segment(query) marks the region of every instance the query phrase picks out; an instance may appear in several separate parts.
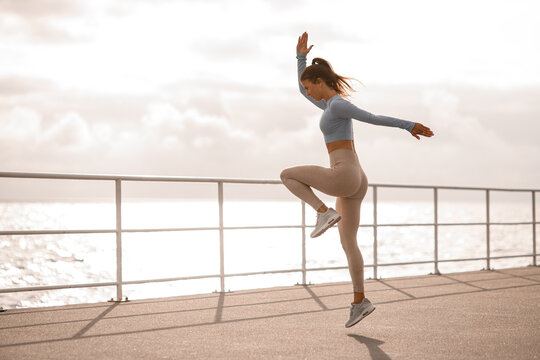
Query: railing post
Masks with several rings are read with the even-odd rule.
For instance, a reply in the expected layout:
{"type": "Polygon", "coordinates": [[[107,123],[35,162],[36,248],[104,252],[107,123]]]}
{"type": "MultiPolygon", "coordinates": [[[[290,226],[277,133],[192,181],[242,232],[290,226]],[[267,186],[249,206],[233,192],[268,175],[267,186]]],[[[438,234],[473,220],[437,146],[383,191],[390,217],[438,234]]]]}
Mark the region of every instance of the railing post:
{"type": "Polygon", "coordinates": [[[219,222],[220,244],[220,286],[221,292],[225,292],[225,287],[224,264],[224,235],[223,212],[223,182],[218,182],[218,191],[219,213],[219,222]]]}
{"type": "Polygon", "coordinates": [[[440,275],[440,272],[438,268],[438,190],[435,186],[434,191],[434,274],[436,275],[440,275]]]}
{"type": "Polygon", "coordinates": [[[301,200],[302,210],[302,284],[307,284],[306,273],[306,222],[305,205],[305,201],[301,200]]]}
{"type": "Polygon", "coordinates": [[[490,191],[488,188],[486,191],[486,248],[487,258],[486,256],[487,262],[487,269],[485,270],[491,270],[490,261],[490,191]]]}
{"type": "Polygon", "coordinates": [[[123,294],[122,293],[122,231],[121,210],[122,206],[121,201],[122,196],[121,187],[121,180],[116,178],[115,183],[116,187],[115,191],[116,209],[116,246],[117,268],[117,277],[116,281],[117,293],[117,301],[122,301],[123,294]]]}
{"type": "Polygon", "coordinates": [[[533,189],[532,194],[532,211],[533,231],[533,253],[532,251],[533,257],[533,266],[537,266],[537,261],[536,256],[537,258],[536,247],[536,205],[535,196],[535,192],[533,189]]]}
{"type": "Polygon", "coordinates": [[[373,256],[373,275],[374,279],[377,279],[377,256],[378,258],[377,251],[378,244],[377,233],[377,186],[373,186],[373,200],[374,214],[373,218],[374,226],[374,235],[373,256]]]}

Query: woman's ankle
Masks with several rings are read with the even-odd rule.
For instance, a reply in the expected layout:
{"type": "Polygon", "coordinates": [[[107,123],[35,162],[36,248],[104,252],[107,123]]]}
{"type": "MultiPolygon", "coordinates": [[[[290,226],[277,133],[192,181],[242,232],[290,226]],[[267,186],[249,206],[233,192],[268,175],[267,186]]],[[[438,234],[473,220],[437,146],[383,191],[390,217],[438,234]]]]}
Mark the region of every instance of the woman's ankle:
{"type": "Polygon", "coordinates": [[[317,208],[317,212],[322,213],[326,212],[328,209],[328,208],[324,203],[318,210],[317,208]]]}
{"type": "Polygon", "coordinates": [[[364,292],[354,292],[354,297],[353,304],[358,304],[362,302],[362,301],[365,297],[364,292]]]}

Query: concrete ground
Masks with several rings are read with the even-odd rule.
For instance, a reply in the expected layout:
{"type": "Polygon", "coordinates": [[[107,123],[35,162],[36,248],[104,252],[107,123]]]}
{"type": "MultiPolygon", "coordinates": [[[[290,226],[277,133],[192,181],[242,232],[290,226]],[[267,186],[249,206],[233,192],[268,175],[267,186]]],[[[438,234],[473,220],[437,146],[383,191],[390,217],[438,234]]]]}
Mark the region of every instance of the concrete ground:
{"type": "Polygon", "coordinates": [[[348,329],[343,326],[348,317],[351,289],[351,283],[340,283],[287,287],[135,301],[124,303],[105,303],[12,310],[0,314],[0,359],[268,359],[540,359],[540,267],[522,268],[375,280],[366,281],[366,294],[376,306],[376,311],[354,327],[348,329]]]}

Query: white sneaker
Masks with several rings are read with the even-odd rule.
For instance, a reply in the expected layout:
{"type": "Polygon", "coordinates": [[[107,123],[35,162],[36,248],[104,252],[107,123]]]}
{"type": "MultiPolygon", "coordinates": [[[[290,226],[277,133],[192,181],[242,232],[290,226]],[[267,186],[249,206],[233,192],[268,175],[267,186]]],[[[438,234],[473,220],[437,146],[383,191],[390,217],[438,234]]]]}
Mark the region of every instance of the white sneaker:
{"type": "Polygon", "coordinates": [[[351,327],[353,326],[370,314],[376,309],[371,302],[366,298],[364,298],[361,303],[357,304],[351,304],[350,317],[348,321],[346,322],[345,327],[351,327]]]}
{"type": "Polygon", "coordinates": [[[328,229],[341,220],[341,216],[332,208],[329,208],[326,212],[322,213],[317,212],[317,220],[314,231],[311,233],[311,237],[314,238],[319,236],[325,232],[328,229]]]}

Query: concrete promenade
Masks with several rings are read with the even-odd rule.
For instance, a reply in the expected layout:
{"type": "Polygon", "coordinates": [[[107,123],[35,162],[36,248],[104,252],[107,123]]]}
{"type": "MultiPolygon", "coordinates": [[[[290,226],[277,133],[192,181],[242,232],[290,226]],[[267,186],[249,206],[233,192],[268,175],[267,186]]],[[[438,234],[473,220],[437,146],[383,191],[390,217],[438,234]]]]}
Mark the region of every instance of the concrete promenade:
{"type": "Polygon", "coordinates": [[[0,314],[0,359],[272,359],[540,359],[540,266],[511,269],[372,280],[366,281],[366,293],[376,307],[376,311],[353,328],[345,328],[351,296],[351,283],[339,283],[299,286],[133,301],[125,303],[104,303],[12,310],[0,314]]]}

